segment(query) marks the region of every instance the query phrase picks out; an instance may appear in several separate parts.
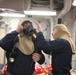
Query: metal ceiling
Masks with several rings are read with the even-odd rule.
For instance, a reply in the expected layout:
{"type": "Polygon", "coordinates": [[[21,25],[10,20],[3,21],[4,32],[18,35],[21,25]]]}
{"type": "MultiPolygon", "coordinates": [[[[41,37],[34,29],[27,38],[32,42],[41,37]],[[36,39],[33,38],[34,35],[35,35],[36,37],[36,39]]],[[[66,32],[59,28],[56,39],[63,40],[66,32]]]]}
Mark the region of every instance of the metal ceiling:
{"type": "Polygon", "coordinates": [[[49,8],[51,3],[49,2],[52,1],[54,2],[52,4],[54,8],[52,9],[57,10],[61,10],[63,7],[63,1],[65,0],[0,0],[0,8],[4,8],[16,10],[20,11],[27,10],[32,7],[44,7],[44,6],[49,8]]]}
{"type": "Polygon", "coordinates": [[[23,12],[25,10],[32,9],[32,7],[35,7],[40,9],[41,8],[48,8],[49,10],[53,9],[51,10],[61,11],[59,15],[60,18],[63,14],[63,17],[70,9],[72,5],[72,1],[74,0],[0,0],[0,7],[0,13],[5,12],[14,12],[18,11],[19,13],[19,11],[23,12]],[[1,8],[4,8],[6,10],[2,10],[1,8]],[[13,11],[14,10],[16,11],[13,11]]]}

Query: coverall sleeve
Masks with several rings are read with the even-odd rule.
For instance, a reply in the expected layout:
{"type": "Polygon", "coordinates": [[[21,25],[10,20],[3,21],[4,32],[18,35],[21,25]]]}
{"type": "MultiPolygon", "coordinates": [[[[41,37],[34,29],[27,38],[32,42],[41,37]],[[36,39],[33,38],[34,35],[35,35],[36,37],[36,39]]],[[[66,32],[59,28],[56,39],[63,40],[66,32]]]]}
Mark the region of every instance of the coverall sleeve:
{"type": "MultiPolygon", "coordinates": [[[[41,58],[38,62],[39,64],[43,64],[45,61],[45,57],[43,53],[41,52],[37,52],[41,54],[41,58]]],[[[39,51],[40,51],[40,50],[39,49],[39,51]]]]}
{"type": "Polygon", "coordinates": [[[12,32],[7,34],[0,40],[0,47],[4,49],[6,51],[11,50],[12,49],[14,45],[14,41],[16,37],[16,36],[19,34],[15,31],[12,32]]]}
{"type": "Polygon", "coordinates": [[[46,41],[46,39],[44,37],[42,32],[40,32],[37,34],[36,41],[37,39],[37,44],[39,49],[42,50],[46,53],[52,52],[56,52],[61,51],[64,46],[62,45],[64,45],[62,39],[59,39],[51,41],[46,41]]]}
{"type": "Polygon", "coordinates": [[[35,49],[34,53],[39,53],[41,55],[41,59],[37,62],[40,64],[43,64],[45,60],[45,57],[41,50],[39,49],[37,45],[36,38],[33,38],[34,47],[35,49]]]}

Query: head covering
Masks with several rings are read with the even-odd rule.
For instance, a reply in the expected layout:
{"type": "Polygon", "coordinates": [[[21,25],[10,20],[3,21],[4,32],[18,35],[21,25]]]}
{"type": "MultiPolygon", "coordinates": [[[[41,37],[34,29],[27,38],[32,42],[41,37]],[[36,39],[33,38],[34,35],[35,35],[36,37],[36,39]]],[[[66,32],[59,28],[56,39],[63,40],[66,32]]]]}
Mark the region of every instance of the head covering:
{"type": "Polygon", "coordinates": [[[67,27],[63,24],[58,24],[54,26],[54,29],[57,29],[57,31],[55,35],[53,35],[54,39],[58,39],[61,38],[65,39],[69,42],[71,46],[72,52],[74,55],[76,53],[75,50],[75,46],[71,38],[71,36],[70,32],[69,32],[67,27]]]}
{"type": "MultiPolygon", "coordinates": [[[[21,33],[18,35],[19,41],[17,45],[19,49],[23,54],[28,55],[32,54],[34,51],[34,45],[32,39],[32,37],[29,37],[24,34],[22,33],[24,32],[21,33]]],[[[31,21],[27,20],[23,21],[25,20],[19,22],[19,26],[20,25],[22,24],[24,27],[25,23],[29,23],[31,21]]]]}
{"type": "Polygon", "coordinates": [[[18,25],[22,25],[23,26],[28,23],[33,23],[29,20],[20,20],[18,24],[18,25]]]}

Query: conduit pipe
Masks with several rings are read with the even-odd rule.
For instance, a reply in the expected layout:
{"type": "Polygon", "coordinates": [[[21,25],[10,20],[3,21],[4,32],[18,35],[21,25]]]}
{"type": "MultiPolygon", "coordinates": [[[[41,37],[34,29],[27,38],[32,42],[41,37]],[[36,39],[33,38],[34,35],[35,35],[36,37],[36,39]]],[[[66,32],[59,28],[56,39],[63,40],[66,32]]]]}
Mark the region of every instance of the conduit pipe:
{"type": "Polygon", "coordinates": [[[59,12],[58,18],[61,18],[69,12],[71,8],[72,2],[72,0],[64,0],[64,7],[60,13],[59,12]]]}

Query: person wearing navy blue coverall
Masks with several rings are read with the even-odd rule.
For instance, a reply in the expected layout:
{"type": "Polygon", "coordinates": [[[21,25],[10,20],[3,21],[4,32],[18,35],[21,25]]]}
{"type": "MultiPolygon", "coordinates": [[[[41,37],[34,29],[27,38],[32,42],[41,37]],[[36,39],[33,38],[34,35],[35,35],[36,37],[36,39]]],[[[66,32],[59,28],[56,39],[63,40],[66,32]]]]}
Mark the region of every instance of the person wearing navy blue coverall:
{"type": "Polygon", "coordinates": [[[37,34],[36,41],[37,39],[37,44],[40,50],[43,50],[46,54],[50,54],[51,52],[52,56],[52,66],[53,70],[52,71],[53,75],[72,75],[70,73],[71,67],[72,69],[71,65],[72,59],[72,49],[70,44],[67,40],[63,38],[59,38],[63,33],[60,32],[64,31],[62,32],[67,33],[68,36],[69,34],[67,28],[66,29],[65,25],[59,24],[61,25],[56,25],[61,28],[62,31],[58,32],[59,33],[60,33],[58,37],[58,33],[56,36],[56,34],[58,30],[56,29],[53,30],[53,34],[52,35],[58,38],[56,39],[51,41],[50,39],[50,41],[46,41],[46,39],[44,37],[40,23],[38,21],[34,21],[37,26],[36,32],[37,34]],[[63,27],[60,27],[61,26],[63,27]]]}
{"type": "MultiPolygon", "coordinates": [[[[16,30],[17,31],[11,31],[13,32],[9,33],[0,40],[0,47],[4,49],[6,51],[7,63],[8,66],[7,67],[8,72],[12,75],[33,75],[34,68],[35,66],[35,62],[34,61],[38,61],[38,63],[43,64],[45,60],[45,58],[41,51],[40,50],[36,52],[40,55],[40,58],[37,60],[36,59],[36,54],[35,56],[33,55],[35,52],[35,50],[32,54],[28,55],[24,55],[17,47],[16,50],[17,54],[15,59],[16,59],[14,63],[12,64],[10,63],[8,57],[9,59],[9,54],[12,50],[13,47],[15,43],[14,41],[17,36],[19,33],[19,32],[23,30],[22,28],[24,28],[20,25],[19,25],[16,30]]],[[[38,49],[35,43],[36,43],[36,40],[33,40],[34,44],[34,49],[37,50],[38,49]]]]}

